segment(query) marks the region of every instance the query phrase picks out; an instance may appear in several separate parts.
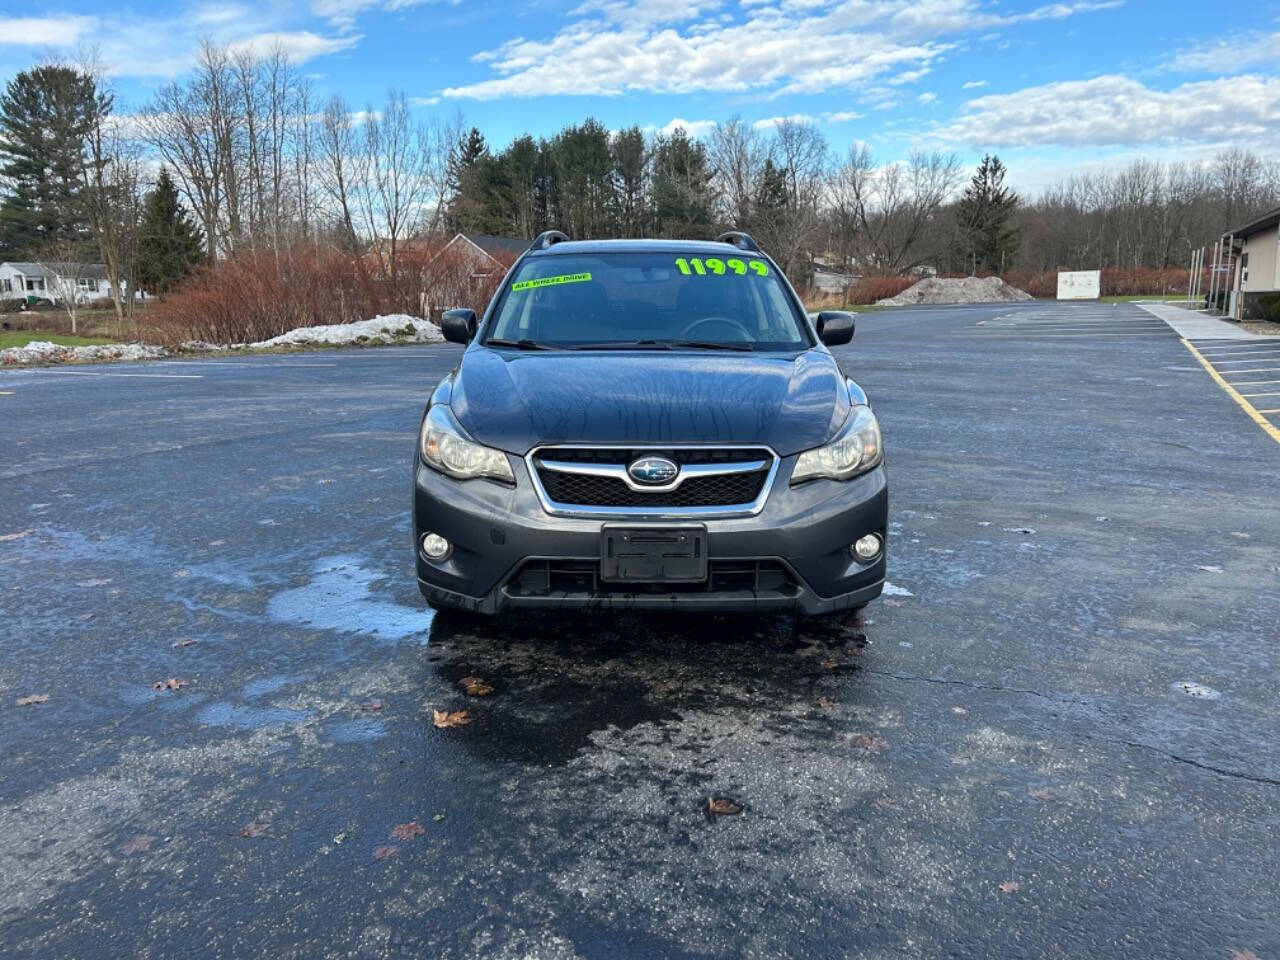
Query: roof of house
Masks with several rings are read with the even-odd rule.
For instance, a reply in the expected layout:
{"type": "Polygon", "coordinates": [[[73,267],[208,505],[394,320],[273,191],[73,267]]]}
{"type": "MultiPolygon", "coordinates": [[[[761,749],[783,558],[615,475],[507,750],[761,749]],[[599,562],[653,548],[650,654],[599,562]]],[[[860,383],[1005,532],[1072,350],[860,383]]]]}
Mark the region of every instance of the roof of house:
{"type": "Polygon", "coordinates": [[[529,247],[530,241],[523,239],[492,235],[474,234],[465,234],[465,238],[491,256],[514,258],[524,253],[529,247]]]}
{"type": "Polygon", "coordinates": [[[88,263],[70,263],[51,262],[42,264],[31,262],[0,262],[0,267],[9,267],[25,276],[48,278],[57,276],[90,279],[106,279],[107,275],[105,265],[88,263]]]}
{"type": "Polygon", "coordinates": [[[1280,206],[1239,227],[1224,233],[1223,237],[1233,236],[1238,239],[1245,238],[1280,224],[1280,206]]]}

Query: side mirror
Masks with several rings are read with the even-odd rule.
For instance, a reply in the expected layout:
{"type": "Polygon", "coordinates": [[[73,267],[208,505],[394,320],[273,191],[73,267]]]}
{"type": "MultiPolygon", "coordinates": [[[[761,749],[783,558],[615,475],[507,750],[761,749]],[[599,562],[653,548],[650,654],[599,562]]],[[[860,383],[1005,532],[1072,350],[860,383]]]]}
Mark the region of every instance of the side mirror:
{"type": "Polygon", "coordinates": [[[443,312],[441,326],[445,340],[466,345],[474,337],[477,327],[477,316],[474,310],[467,308],[457,308],[443,312]]]}
{"type": "Polygon", "coordinates": [[[818,313],[815,322],[816,328],[821,342],[829,346],[835,346],[849,343],[853,339],[855,328],[855,317],[851,313],[839,311],[823,311],[818,313]]]}

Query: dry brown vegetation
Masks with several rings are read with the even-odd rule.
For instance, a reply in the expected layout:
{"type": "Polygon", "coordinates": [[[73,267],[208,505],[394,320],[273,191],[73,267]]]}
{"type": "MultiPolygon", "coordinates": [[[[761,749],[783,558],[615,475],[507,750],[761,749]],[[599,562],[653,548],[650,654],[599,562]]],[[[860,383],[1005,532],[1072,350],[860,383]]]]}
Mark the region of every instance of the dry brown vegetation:
{"type": "Polygon", "coordinates": [[[398,250],[393,261],[375,251],[360,258],[333,248],[291,247],[278,254],[268,249],[248,250],[203,268],[172,295],[139,318],[139,333],[148,341],[172,345],[189,339],[217,343],[241,343],[265,340],[299,327],[353,322],[391,313],[437,317],[442,309],[461,305],[483,310],[501,277],[501,270],[486,276],[475,275],[475,260],[437,243],[415,243],[398,250]]]}

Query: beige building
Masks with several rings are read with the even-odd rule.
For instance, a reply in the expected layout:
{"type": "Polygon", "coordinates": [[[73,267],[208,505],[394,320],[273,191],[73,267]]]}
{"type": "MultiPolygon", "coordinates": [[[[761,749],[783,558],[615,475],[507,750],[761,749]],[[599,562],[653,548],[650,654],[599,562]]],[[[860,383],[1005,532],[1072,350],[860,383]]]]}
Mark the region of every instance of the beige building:
{"type": "Polygon", "coordinates": [[[1250,318],[1261,316],[1257,300],[1263,295],[1280,293],[1280,207],[1224,235],[1224,242],[1234,236],[1237,270],[1233,276],[1232,289],[1239,292],[1239,315],[1250,318]]]}

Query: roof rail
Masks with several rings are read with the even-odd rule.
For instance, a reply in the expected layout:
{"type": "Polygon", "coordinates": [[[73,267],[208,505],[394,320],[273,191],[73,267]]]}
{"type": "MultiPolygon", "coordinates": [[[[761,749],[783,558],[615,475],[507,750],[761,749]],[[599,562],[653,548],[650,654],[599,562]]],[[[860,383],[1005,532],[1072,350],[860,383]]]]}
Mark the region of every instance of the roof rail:
{"type": "Polygon", "coordinates": [[[762,252],[759,246],[748,233],[741,231],[727,231],[716,237],[716,242],[728,243],[742,250],[756,252],[762,252]]]}
{"type": "Polygon", "coordinates": [[[547,230],[539,234],[532,243],[529,250],[544,250],[557,243],[571,240],[568,235],[558,230],[547,230]]]}

